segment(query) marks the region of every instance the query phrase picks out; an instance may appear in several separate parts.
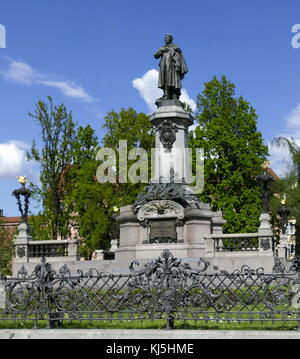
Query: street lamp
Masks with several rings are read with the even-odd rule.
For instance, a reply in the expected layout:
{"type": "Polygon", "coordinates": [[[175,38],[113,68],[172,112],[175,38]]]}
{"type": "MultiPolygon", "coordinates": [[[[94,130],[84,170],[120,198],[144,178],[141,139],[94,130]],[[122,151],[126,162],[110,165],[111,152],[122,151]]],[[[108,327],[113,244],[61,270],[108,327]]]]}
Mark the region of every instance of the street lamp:
{"type": "Polygon", "coordinates": [[[290,209],[289,209],[285,207],[286,201],[285,197],[284,199],[281,200],[281,204],[282,206],[277,212],[280,217],[281,223],[281,230],[283,235],[287,234],[288,216],[289,216],[291,212],[290,209]]]}
{"type": "Polygon", "coordinates": [[[17,189],[12,192],[12,194],[17,200],[18,206],[21,216],[21,221],[23,222],[27,222],[28,218],[29,199],[31,195],[31,191],[27,188],[25,186],[27,182],[27,180],[26,176],[17,176],[18,181],[21,185],[21,188],[17,189]],[[24,197],[24,206],[22,206],[21,197],[24,197]]]}
{"type": "Polygon", "coordinates": [[[113,209],[112,220],[113,224],[112,229],[112,236],[113,236],[112,240],[118,240],[118,225],[116,220],[117,214],[117,213],[119,210],[120,209],[116,206],[114,206],[113,209]]]}
{"type": "Polygon", "coordinates": [[[269,209],[269,203],[270,189],[272,184],[274,180],[274,177],[268,173],[267,172],[267,171],[270,166],[270,162],[268,161],[264,161],[262,165],[263,173],[262,175],[255,176],[254,180],[257,182],[260,187],[261,191],[262,205],[262,209],[263,213],[268,213],[269,209]]]}

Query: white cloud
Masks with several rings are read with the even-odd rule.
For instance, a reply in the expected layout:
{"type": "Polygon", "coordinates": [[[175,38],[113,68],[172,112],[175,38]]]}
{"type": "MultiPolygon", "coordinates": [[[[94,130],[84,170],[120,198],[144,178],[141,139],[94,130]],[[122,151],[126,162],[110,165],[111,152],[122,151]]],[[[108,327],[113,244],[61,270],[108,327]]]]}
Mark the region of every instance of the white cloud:
{"type": "Polygon", "coordinates": [[[298,104],[296,108],[287,116],[287,128],[288,134],[289,136],[294,138],[295,139],[300,139],[300,104],[298,104]]]}
{"type": "Polygon", "coordinates": [[[48,74],[43,74],[39,72],[34,69],[28,64],[24,62],[20,61],[16,61],[12,59],[7,58],[10,62],[9,68],[5,71],[0,71],[0,75],[1,74],[5,80],[14,82],[29,86],[34,85],[40,85],[57,88],[62,94],[68,97],[75,98],[79,99],[86,102],[90,102],[95,101],[83,88],[72,81],[61,81],[53,80],[52,76],[48,74]]]}
{"type": "Polygon", "coordinates": [[[21,83],[27,85],[32,85],[33,82],[37,76],[39,76],[37,72],[36,72],[27,64],[23,62],[17,61],[12,61],[7,71],[1,71],[2,74],[5,79],[5,80],[10,81],[21,83]]]}
{"type": "Polygon", "coordinates": [[[184,88],[183,87],[181,91],[181,95],[180,99],[181,101],[186,103],[191,107],[192,111],[195,111],[196,109],[196,104],[194,100],[190,98],[188,94],[186,89],[184,88]]]}
{"type": "Polygon", "coordinates": [[[30,146],[24,142],[12,140],[6,143],[0,143],[0,178],[6,178],[15,177],[19,175],[25,175],[33,181],[37,179],[37,174],[34,169],[34,165],[31,161],[27,161],[26,156],[26,152],[30,146]]]}
{"type": "Polygon", "coordinates": [[[268,145],[270,157],[271,167],[273,170],[279,177],[283,177],[287,171],[291,163],[290,162],[289,152],[287,148],[282,146],[282,147],[277,148],[270,143],[268,145]]]}
{"type": "Polygon", "coordinates": [[[82,87],[78,85],[73,82],[67,81],[61,81],[45,80],[41,80],[43,81],[38,81],[39,84],[43,84],[43,85],[56,88],[60,90],[65,96],[70,97],[77,98],[87,102],[92,102],[93,98],[87,93],[85,91],[82,87]]]}
{"type": "Polygon", "coordinates": [[[155,100],[162,96],[163,94],[162,90],[157,87],[158,79],[158,71],[154,69],[148,71],[144,74],[142,78],[137,78],[132,81],[133,87],[137,89],[138,90],[140,95],[144,100],[146,103],[148,107],[150,112],[152,112],[156,109],[155,100]]]}
{"type": "MultiPolygon", "coordinates": [[[[162,90],[157,87],[158,81],[158,76],[159,74],[157,70],[151,69],[144,74],[143,77],[134,79],[132,82],[134,88],[138,90],[140,95],[146,103],[148,107],[150,112],[154,112],[156,108],[155,101],[163,94],[162,90]]],[[[182,92],[180,99],[183,102],[185,102],[190,105],[193,111],[196,109],[196,104],[189,96],[186,89],[183,88],[181,92],[182,92]]]]}

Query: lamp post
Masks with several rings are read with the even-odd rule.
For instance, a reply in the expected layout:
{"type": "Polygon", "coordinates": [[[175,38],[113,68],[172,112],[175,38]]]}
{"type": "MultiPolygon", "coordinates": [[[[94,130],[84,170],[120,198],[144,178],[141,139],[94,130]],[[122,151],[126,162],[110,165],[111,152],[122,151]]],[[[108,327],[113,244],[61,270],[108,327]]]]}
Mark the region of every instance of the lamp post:
{"type": "Polygon", "coordinates": [[[111,243],[112,241],[112,245],[117,245],[118,241],[118,225],[116,220],[117,214],[117,213],[119,210],[120,209],[116,206],[113,207],[112,222],[113,222],[112,229],[112,238],[113,236],[111,243]]]}
{"type": "Polygon", "coordinates": [[[31,195],[31,191],[27,188],[25,186],[27,182],[27,180],[26,176],[18,176],[17,178],[19,183],[21,184],[21,188],[17,189],[12,192],[12,194],[17,200],[18,206],[21,216],[21,222],[26,222],[26,224],[28,219],[29,199],[31,195]],[[24,206],[22,206],[21,197],[24,197],[24,206]]]}
{"type": "Polygon", "coordinates": [[[288,221],[288,217],[291,212],[288,208],[285,207],[286,199],[285,195],[284,197],[281,201],[281,207],[277,212],[280,217],[281,228],[281,232],[280,239],[278,246],[278,257],[281,258],[287,259],[289,257],[290,253],[288,242],[288,237],[286,232],[288,221]]]}
{"type": "Polygon", "coordinates": [[[259,250],[265,253],[269,252],[269,255],[273,255],[272,245],[273,233],[271,222],[271,217],[269,211],[269,202],[270,190],[272,183],[274,180],[273,176],[267,173],[267,171],[270,165],[270,161],[266,161],[262,163],[263,175],[257,175],[254,179],[259,185],[261,190],[262,208],[262,212],[259,219],[260,221],[260,225],[258,229],[258,232],[261,237],[259,237],[259,250]]]}
{"type": "Polygon", "coordinates": [[[258,184],[259,185],[261,190],[262,206],[262,212],[264,213],[268,213],[269,211],[269,205],[270,189],[272,184],[274,180],[274,177],[268,173],[267,172],[268,169],[270,165],[270,161],[264,161],[262,165],[263,173],[262,175],[255,176],[255,180],[258,184]]]}
{"type": "Polygon", "coordinates": [[[19,262],[27,262],[29,257],[28,251],[29,243],[32,239],[30,232],[30,228],[28,222],[28,217],[29,199],[31,195],[31,191],[25,187],[27,180],[26,176],[18,176],[17,178],[19,183],[21,184],[21,188],[15,190],[11,193],[17,200],[18,206],[21,216],[21,220],[18,226],[18,230],[14,240],[15,250],[15,256],[14,261],[19,262]],[[24,206],[22,206],[21,197],[24,197],[24,206]]]}
{"type": "Polygon", "coordinates": [[[286,230],[288,222],[288,216],[290,215],[291,211],[291,210],[285,207],[286,202],[285,198],[281,200],[281,204],[282,206],[277,212],[280,217],[281,227],[281,231],[284,236],[286,234],[286,230]]]}

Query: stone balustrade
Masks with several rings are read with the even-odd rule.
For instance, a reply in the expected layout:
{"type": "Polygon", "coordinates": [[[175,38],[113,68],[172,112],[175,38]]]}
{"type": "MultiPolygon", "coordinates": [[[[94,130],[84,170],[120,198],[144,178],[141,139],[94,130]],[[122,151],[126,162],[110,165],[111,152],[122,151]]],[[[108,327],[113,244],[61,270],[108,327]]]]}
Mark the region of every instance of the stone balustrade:
{"type": "Polygon", "coordinates": [[[15,249],[15,253],[14,262],[22,262],[26,263],[35,262],[39,262],[41,257],[46,257],[48,261],[74,261],[79,260],[79,244],[77,240],[72,240],[68,239],[62,240],[49,240],[39,241],[33,240],[30,234],[29,225],[25,222],[21,222],[18,227],[18,233],[14,241],[15,249]]]}
{"type": "Polygon", "coordinates": [[[266,235],[262,235],[258,233],[241,233],[239,234],[227,234],[211,235],[206,237],[206,244],[208,252],[253,252],[262,251],[266,249],[272,250],[273,246],[273,236],[266,235]]]}

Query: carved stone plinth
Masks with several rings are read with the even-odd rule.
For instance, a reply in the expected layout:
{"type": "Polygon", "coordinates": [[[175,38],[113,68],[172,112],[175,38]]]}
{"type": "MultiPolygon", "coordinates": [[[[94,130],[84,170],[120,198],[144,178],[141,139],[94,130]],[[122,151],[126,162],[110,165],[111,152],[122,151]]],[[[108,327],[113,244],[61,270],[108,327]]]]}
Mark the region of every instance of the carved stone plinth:
{"type": "Polygon", "coordinates": [[[15,254],[15,256],[14,261],[19,262],[28,262],[28,245],[30,240],[31,242],[32,238],[32,237],[30,233],[30,228],[27,222],[26,221],[22,221],[18,226],[18,231],[16,236],[14,240],[15,254]]]}
{"type": "Polygon", "coordinates": [[[153,200],[143,205],[135,215],[132,206],[121,207],[120,214],[117,220],[120,225],[120,245],[115,256],[117,263],[123,263],[137,259],[150,259],[155,258],[158,252],[162,249],[167,248],[173,251],[175,250],[179,258],[198,258],[206,255],[206,251],[205,236],[212,234],[217,234],[222,233],[223,226],[226,222],[223,218],[221,212],[213,212],[208,204],[201,204],[199,209],[196,205],[185,208],[180,204],[174,201],[168,200],[153,200]],[[171,229],[173,223],[176,229],[176,240],[169,240],[173,233],[171,229]]]}
{"type": "Polygon", "coordinates": [[[188,182],[191,176],[190,165],[188,158],[188,127],[193,124],[193,119],[192,115],[184,110],[181,106],[177,104],[159,107],[150,118],[156,130],[156,142],[153,179],[157,181],[161,181],[169,184],[172,171],[174,171],[175,176],[175,180],[181,183],[183,177],[188,182]]]}
{"type": "Polygon", "coordinates": [[[273,257],[272,244],[272,239],[274,234],[272,229],[271,222],[271,217],[269,213],[265,212],[260,214],[260,225],[258,231],[258,232],[261,236],[259,239],[259,251],[269,255],[273,257]]]}

